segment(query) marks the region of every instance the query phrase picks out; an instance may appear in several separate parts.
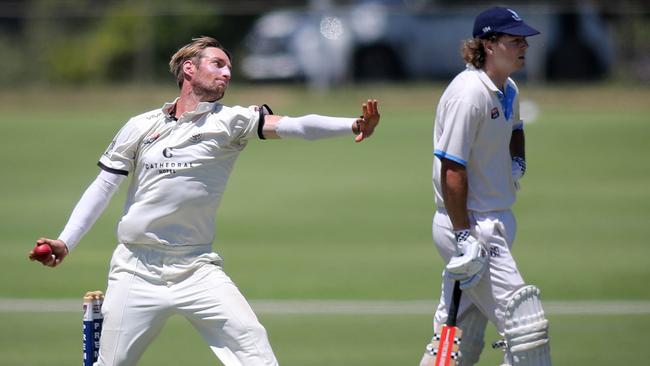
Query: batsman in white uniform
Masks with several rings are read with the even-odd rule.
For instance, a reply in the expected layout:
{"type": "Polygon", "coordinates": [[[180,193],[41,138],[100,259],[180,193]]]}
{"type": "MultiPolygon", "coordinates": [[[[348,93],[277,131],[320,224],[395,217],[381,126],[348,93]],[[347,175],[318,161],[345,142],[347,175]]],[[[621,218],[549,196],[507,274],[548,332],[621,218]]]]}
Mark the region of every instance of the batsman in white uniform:
{"type": "MultiPolygon", "coordinates": [[[[454,281],[459,281],[462,292],[457,323],[463,332],[460,348],[460,365],[473,365],[477,363],[484,344],[484,330],[489,319],[505,339],[500,344],[505,349],[504,365],[551,365],[547,326],[537,287],[526,285],[517,267],[511,251],[515,239],[516,221],[511,210],[521,178],[526,170],[523,125],[519,112],[519,91],[509,75],[525,66],[526,38],[540,33],[526,24],[514,10],[495,6],[479,14],[475,20],[473,38],[464,42],[462,52],[467,65],[466,69],[456,76],[440,98],[435,117],[433,177],[436,211],[433,221],[433,238],[439,253],[446,263],[440,300],[434,319],[434,332],[439,333],[447,318],[454,281]]],[[[421,366],[434,365],[435,342],[431,343],[421,361],[421,366]]]]}
{"type": "MultiPolygon", "coordinates": [[[[131,177],[124,213],[117,227],[118,245],[111,260],[106,297],[103,307],[104,320],[97,366],[126,366],[135,364],[171,315],[180,313],[195,327],[225,366],[278,365],[265,330],[238,289],[222,269],[222,259],[211,250],[215,232],[215,215],[235,160],[250,139],[296,138],[313,139],[338,136],[355,136],[357,143],[371,136],[380,119],[375,99],[362,104],[361,118],[339,118],[314,115],[292,118],[273,115],[267,106],[229,107],[219,103],[230,81],[231,73],[230,54],[212,37],[201,37],[179,49],[169,63],[180,89],[179,97],[161,108],[134,117],[121,129],[99,160],[100,173],[83,195],[58,239],[40,238],[37,243],[51,245],[54,254],[42,263],[55,268],[71,252],[99,216],[120,184],[127,176],[131,177]]],[[[29,258],[36,259],[32,250],[29,258]]]]}

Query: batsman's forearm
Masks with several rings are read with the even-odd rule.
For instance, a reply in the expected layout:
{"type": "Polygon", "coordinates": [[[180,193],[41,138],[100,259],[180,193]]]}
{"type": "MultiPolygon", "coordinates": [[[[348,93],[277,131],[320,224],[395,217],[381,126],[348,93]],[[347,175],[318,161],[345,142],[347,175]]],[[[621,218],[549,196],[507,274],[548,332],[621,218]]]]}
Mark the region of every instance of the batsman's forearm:
{"type": "Polygon", "coordinates": [[[520,157],[525,159],[525,135],[523,129],[513,130],[509,146],[511,157],[520,157]]]}
{"type": "Polygon", "coordinates": [[[452,223],[454,230],[470,229],[470,224],[467,206],[468,183],[466,169],[459,165],[453,166],[443,162],[441,179],[443,197],[446,209],[452,223]]]}

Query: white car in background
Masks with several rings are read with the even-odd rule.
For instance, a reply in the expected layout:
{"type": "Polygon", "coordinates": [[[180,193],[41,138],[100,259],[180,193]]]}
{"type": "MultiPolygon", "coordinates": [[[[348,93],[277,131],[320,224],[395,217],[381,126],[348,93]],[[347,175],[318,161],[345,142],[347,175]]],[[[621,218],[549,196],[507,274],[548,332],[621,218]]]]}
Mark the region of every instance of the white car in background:
{"type": "MultiPolygon", "coordinates": [[[[305,80],[320,85],[350,81],[420,79],[445,79],[457,74],[465,66],[460,54],[461,41],[471,37],[476,8],[439,9],[423,6],[408,6],[409,2],[401,0],[379,1],[361,1],[354,5],[333,7],[322,9],[295,9],[277,10],[262,16],[255,24],[245,40],[245,53],[240,66],[244,77],[253,80],[305,80]]],[[[604,27],[592,10],[586,8],[575,12],[572,19],[555,13],[548,6],[526,7],[516,7],[519,14],[543,34],[529,38],[530,46],[527,57],[527,66],[521,77],[537,81],[552,79],[563,72],[586,78],[604,76],[612,61],[613,55],[610,39],[604,27]],[[606,52],[593,52],[597,48],[606,52]],[[578,44],[566,44],[567,40],[578,44]],[[572,59],[578,64],[572,67],[572,59]],[[566,21],[571,24],[567,30],[566,21]],[[559,62],[562,68],[555,67],[559,62]],[[583,60],[592,60],[585,64],[583,60]]],[[[425,4],[425,1],[410,1],[418,5],[425,4]]]]}

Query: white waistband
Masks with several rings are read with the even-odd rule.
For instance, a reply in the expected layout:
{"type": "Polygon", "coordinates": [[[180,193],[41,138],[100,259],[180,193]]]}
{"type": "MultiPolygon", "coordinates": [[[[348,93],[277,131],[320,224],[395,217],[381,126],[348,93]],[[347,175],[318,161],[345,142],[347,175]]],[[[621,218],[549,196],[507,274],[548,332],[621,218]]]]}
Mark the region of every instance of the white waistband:
{"type": "Polygon", "coordinates": [[[199,254],[208,253],[212,251],[212,244],[184,245],[173,245],[153,243],[154,244],[130,244],[120,243],[131,251],[160,252],[179,254],[193,254],[197,255],[199,254]]]}

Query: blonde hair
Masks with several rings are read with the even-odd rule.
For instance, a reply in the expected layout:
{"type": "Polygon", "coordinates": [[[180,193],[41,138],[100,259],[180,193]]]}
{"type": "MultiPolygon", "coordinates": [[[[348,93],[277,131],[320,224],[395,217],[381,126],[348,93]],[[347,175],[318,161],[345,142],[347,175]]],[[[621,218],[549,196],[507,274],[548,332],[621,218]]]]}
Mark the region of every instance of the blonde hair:
{"type": "Polygon", "coordinates": [[[201,56],[204,49],[211,47],[219,48],[224,51],[229,58],[231,58],[230,54],[221,44],[221,43],[214,38],[207,36],[203,36],[196,38],[192,38],[192,42],[187,44],[179,49],[171,58],[169,63],[170,71],[173,75],[175,75],[178,87],[181,88],[184,80],[184,75],[182,66],[185,61],[190,60],[197,61],[201,56]]]}
{"type": "Polygon", "coordinates": [[[476,38],[470,39],[463,41],[461,48],[461,54],[466,63],[468,63],[478,69],[482,68],[485,64],[486,58],[486,53],[484,45],[484,41],[488,41],[495,42],[499,39],[502,34],[498,33],[492,33],[489,37],[483,38],[476,38]]]}

